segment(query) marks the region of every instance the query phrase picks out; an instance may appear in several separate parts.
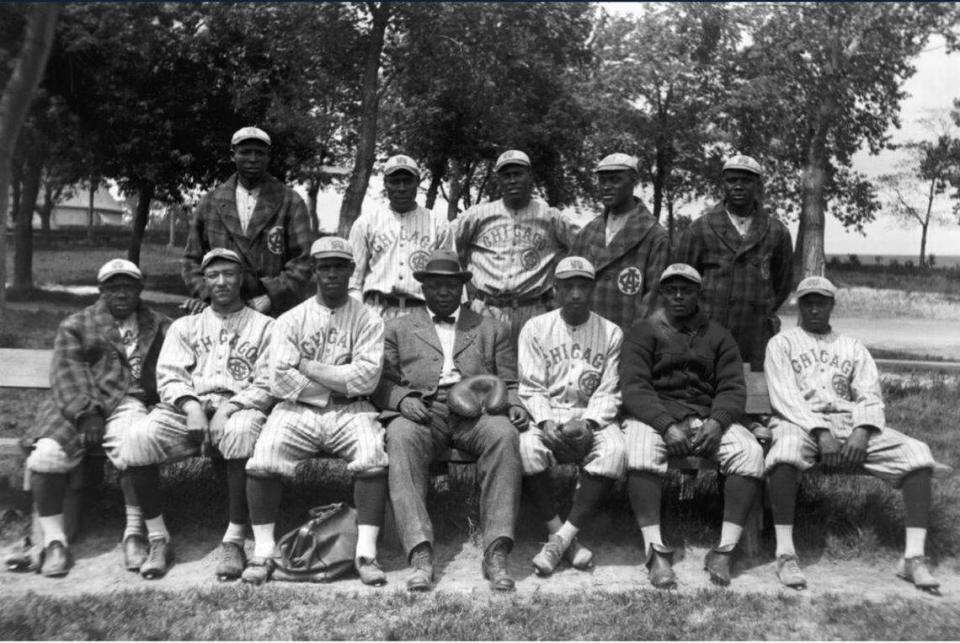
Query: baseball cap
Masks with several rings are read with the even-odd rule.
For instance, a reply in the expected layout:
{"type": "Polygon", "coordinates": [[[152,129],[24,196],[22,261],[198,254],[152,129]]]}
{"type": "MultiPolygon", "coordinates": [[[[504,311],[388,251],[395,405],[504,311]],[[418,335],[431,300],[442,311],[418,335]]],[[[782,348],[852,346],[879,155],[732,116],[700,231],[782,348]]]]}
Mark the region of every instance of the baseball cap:
{"type": "Polygon", "coordinates": [[[413,275],[416,280],[422,282],[429,276],[455,276],[465,282],[472,278],[472,272],[462,269],[457,253],[453,251],[445,249],[436,249],[428,256],[427,261],[423,269],[414,271],[413,275]]]}
{"type": "Polygon", "coordinates": [[[312,243],[310,254],[314,259],[329,258],[340,258],[350,261],[354,260],[352,249],[348,241],[340,237],[334,236],[320,237],[312,243]]]}
{"type": "Polygon", "coordinates": [[[242,266],[243,263],[239,255],[234,251],[224,248],[214,248],[205,254],[202,259],[200,266],[201,271],[205,269],[209,264],[218,259],[230,261],[242,266]]]}
{"type": "Polygon", "coordinates": [[[798,299],[809,294],[820,294],[831,298],[835,298],[837,290],[835,286],[826,278],[821,276],[812,276],[804,279],[798,284],[796,292],[798,299]]]}
{"type": "Polygon", "coordinates": [[[271,145],[271,140],[268,134],[261,129],[253,126],[248,126],[238,130],[231,136],[231,145],[236,145],[244,141],[253,139],[261,141],[267,145],[271,145]]]}
{"type": "Polygon", "coordinates": [[[111,278],[120,275],[126,275],[142,281],[142,273],[137,265],[127,260],[117,258],[107,261],[99,270],[97,276],[98,283],[104,283],[111,278]]]}
{"type": "Polygon", "coordinates": [[[568,279],[576,277],[581,277],[595,280],[595,269],[589,260],[578,256],[569,256],[558,262],[555,272],[555,279],[560,280],[568,279]]]}
{"type": "Polygon", "coordinates": [[[531,163],[528,155],[522,151],[516,150],[508,150],[500,155],[496,162],[495,171],[499,171],[504,166],[513,164],[531,167],[531,163]]]}
{"type": "Polygon", "coordinates": [[[753,173],[762,178],[763,174],[762,169],[758,161],[749,156],[743,155],[735,155],[727,160],[723,166],[722,171],[735,170],[741,170],[753,173]]]}
{"type": "Polygon", "coordinates": [[[414,159],[406,155],[399,154],[391,157],[387,160],[384,169],[384,176],[388,176],[399,171],[406,171],[411,173],[420,178],[421,174],[419,166],[414,159]]]}
{"type": "Polygon", "coordinates": [[[638,160],[633,156],[623,153],[614,153],[603,158],[595,168],[595,172],[629,170],[637,172],[638,168],[638,160]]]}
{"type": "Polygon", "coordinates": [[[668,279],[674,277],[680,277],[702,286],[702,278],[699,272],[690,265],[682,263],[675,263],[667,267],[660,276],[659,283],[663,283],[668,279]]]}

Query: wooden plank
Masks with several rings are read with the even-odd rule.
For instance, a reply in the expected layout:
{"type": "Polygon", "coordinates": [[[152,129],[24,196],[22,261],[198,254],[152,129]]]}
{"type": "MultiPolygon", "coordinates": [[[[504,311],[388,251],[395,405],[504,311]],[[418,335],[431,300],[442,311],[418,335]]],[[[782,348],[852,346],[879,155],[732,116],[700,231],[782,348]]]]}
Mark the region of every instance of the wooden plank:
{"type": "Polygon", "coordinates": [[[746,398],[745,412],[748,414],[772,414],[772,409],[770,403],[766,379],[762,371],[758,372],[753,372],[750,367],[750,363],[743,363],[743,372],[746,384],[747,400],[746,398]]]}
{"type": "Polygon", "coordinates": [[[53,351],[45,349],[18,349],[0,348],[0,387],[19,388],[49,388],[49,373],[53,351]]]}

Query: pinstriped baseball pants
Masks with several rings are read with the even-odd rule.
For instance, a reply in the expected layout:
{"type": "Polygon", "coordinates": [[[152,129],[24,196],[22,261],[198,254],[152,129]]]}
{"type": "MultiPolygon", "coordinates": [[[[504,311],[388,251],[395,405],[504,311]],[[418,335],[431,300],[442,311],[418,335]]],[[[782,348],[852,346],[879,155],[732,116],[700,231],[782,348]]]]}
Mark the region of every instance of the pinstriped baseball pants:
{"type": "MultiPolygon", "coordinates": [[[[890,428],[886,428],[879,433],[873,432],[868,439],[866,460],[863,466],[870,473],[898,488],[904,476],[915,470],[934,466],[935,461],[927,444],[890,428]]],[[[779,464],[789,464],[802,471],[808,470],[816,463],[819,452],[819,447],[814,437],[800,426],[781,419],[774,419],[772,425],[772,443],[766,458],[767,472],[779,464]]],[[[837,437],[842,443],[843,438],[837,437]]]]}
{"type": "MultiPolygon", "coordinates": [[[[622,478],[626,470],[626,445],[623,432],[617,423],[612,423],[601,429],[594,432],[593,446],[579,465],[587,474],[616,479],[622,478]]],[[[543,442],[543,431],[538,427],[532,425],[520,435],[520,452],[524,476],[536,475],[558,464],[552,452],[543,442]]]]}

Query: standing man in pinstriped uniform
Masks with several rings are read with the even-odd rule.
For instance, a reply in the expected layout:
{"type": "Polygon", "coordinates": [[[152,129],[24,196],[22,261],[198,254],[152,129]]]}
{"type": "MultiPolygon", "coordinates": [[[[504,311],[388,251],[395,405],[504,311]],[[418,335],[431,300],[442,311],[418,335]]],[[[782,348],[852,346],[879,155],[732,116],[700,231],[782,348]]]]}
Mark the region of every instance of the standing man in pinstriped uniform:
{"type": "Polygon", "coordinates": [[[473,206],[457,220],[454,234],[455,246],[462,265],[474,275],[468,289],[473,311],[510,324],[512,340],[515,346],[523,323],[551,308],[553,271],[559,257],[567,253],[575,235],[575,227],[557,210],[531,197],[533,182],[530,159],[525,152],[509,149],[498,158],[495,168],[502,199],[473,206]]]}
{"type": "Polygon", "coordinates": [[[211,305],[200,313],[179,318],[171,325],[158,359],[157,374],[161,402],[146,418],[132,426],[122,443],[121,456],[130,473],[148,531],[150,547],[148,556],[139,571],[146,580],[164,577],[175,555],[161,509],[159,465],[198,454],[204,442],[219,450],[226,464],[229,524],[221,542],[216,576],[221,580],[238,579],[245,566],[244,548],[248,519],[245,466],[273,402],[268,385],[268,349],[273,319],[246,306],[239,295],[245,272],[241,258],[233,251],[217,247],[206,254],[201,265],[211,296],[211,305]]]}
{"type": "Polygon", "coordinates": [[[582,256],[591,261],[596,269],[596,282],[590,308],[599,315],[615,323],[625,332],[636,321],[647,317],[656,303],[656,284],[668,261],[669,245],[667,232],[633,192],[639,179],[636,157],[616,152],[602,159],[596,169],[601,200],[604,207],[603,213],[588,223],[576,236],[570,255],[582,256]]]}
{"type": "Polygon", "coordinates": [[[672,549],[664,545],[660,531],[660,510],[663,479],[667,472],[668,457],[699,456],[715,459],[726,478],[724,486],[724,512],[719,545],[706,554],[705,567],[714,583],[725,586],[730,583],[730,556],[742,533],[744,523],[760,489],[763,472],[763,451],[751,432],[739,423],[746,403],[746,389],[739,350],[731,333],[705,316],[698,306],[702,279],[697,271],[687,264],[671,264],[660,278],[660,295],[664,307],[626,332],[621,359],[621,387],[626,418],[623,422],[627,446],[628,495],[644,540],[651,583],[658,588],[674,587],[677,581],[672,568],[672,549]]]}
{"type": "Polygon", "coordinates": [[[435,249],[450,246],[449,223],[416,203],[416,198],[421,172],[416,162],[407,155],[394,155],[387,160],[384,170],[384,183],[389,205],[360,216],[353,224],[349,236],[356,264],[356,268],[350,282],[350,295],[376,308],[385,321],[401,316],[425,305],[421,285],[413,276],[414,272],[423,268],[430,253],[435,249]]]}
{"type": "Polygon", "coordinates": [[[550,575],[563,558],[577,570],[592,567],[592,553],[577,541],[576,536],[617,479],[624,475],[626,462],[624,438],[618,420],[621,401],[618,370],[623,334],[618,326],[591,311],[590,303],[595,277],[593,266],[585,258],[572,256],[558,262],[555,277],[557,298],[561,308],[533,318],[522,329],[519,341],[519,395],[531,415],[530,427],[520,436],[520,449],[526,483],[538,512],[549,533],[548,541],[531,562],[539,575],[550,575]],[[563,438],[559,435],[562,425],[571,420],[583,420],[592,428],[593,444],[586,456],[577,464],[581,471],[571,510],[564,522],[554,509],[554,494],[549,468],[558,464],[557,455],[563,447],[563,438]]]}
{"type": "Polygon", "coordinates": [[[358,538],[355,563],[362,582],[369,585],[385,585],[386,578],[377,561],[377,537],[383,524],[387,490],[387,455],[384,448],[384,430],[377,421],[377,411],[367,399],[377,386],[383,366],[384,322],[368,307],[348,295],[348,284],[355,267],[349,241],[338,237],[322,237],[312,244],[312,254],[318,294],[279,317],[273,328],[269,362],[271,394],[279,400],[263,428],[247,466],[247,494],[255,543],[254,555],[248,562],[241,579],[257,585],[268,581],[275,567],[275,528],[281,497],[281,477],[292,477],[298,464],[322,451],[343,458],[354,477],[354,501],[358,515],[358,538]]]}

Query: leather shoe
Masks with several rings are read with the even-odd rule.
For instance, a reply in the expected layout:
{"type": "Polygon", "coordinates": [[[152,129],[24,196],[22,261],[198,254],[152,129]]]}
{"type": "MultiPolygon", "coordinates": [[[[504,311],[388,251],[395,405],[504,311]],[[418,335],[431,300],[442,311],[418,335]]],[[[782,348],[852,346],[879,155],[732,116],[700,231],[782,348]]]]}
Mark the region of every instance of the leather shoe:
{"type": "Polygon", "coordinates": [[[229,581],[238,579],[242,574],[246,566],[246,557],[242,546],[237,543],[231,542],[222,542],[219,549],[218,564],[215,573],[218,580],[223,581],[229,581]]]}
{"type": "Polygon", "coordinates": [[[912,583],[919,589],[927,591],[935,591],[939,589],[940,584],[931,574],[928,567],[929,563],[929,559],[924,556],[918,556],[914,557],[901,559],[898,565],[897,576],[907,581],[912,583]]]}
{"type": "Polygon", "coordinates": [[[355,566],[359,576],[363,584],[371,586],[382,586],[387,584],[387,578],[380,565],[376,559],[371,559],[363,557],[359,557],[355,559],[355,566]]]}
{"type": "Polygon", "coordinates": [[[507,592],[515,590],[515,582],[508,572],[508,557],[511,544],[505,539],[499,539],[488,547],[484,554],[482,565],[483,577],[490,582],[491,589],[495,591],[507,592]]]}
{"type": "Polygon", "coordinates": [[[138,572],[147,558],[148,551],[145,537],[139,534],[132,534],[123,539],[123,543],[124,563],[125,569],[129,571],[138,572]]]}
{"type": "Polygon", "coordinates": [[[721,548],[715,548],[710,550],[707,554],[704,561],[704,569],[709,572],[710,580],[714,583],[721,586],[728,586],[731,581],[730,568],[733,546],[728,546],[721,548]]]}
{"type": "Polygon", "coordinates": [[[410,566],[411,570],[406,580],[406,586],[409,591],[429,591],[432,587],[434,577],[433,570],[432,549],[429,544],[424,543],[414,548],[410,556],[410,566]]]}
{"type": "Polygon", "coordinates": [[[66,546],[59,540],[53,541],[44,548],[44,558],[41,569],[42,575],[49,577],[63,577],[67,574],[72,563],[70,553],[66,546]]]}
{"type": "Polygon", "coordinates": [[[673,589],[677,587],[676,576],[672,568],[673,553],[673,549],[661,544],[651,544],[646,563],[649,571],[649,577],[652,585],[659,589],[673,589]]]}
{"type": "Polygon", "coordinates": [[[163,577],[166,573],[172,564],[174,557],[173,547],[167,539],[162,537],[150,538],[148,558],[140,568],[140,573],[142,577],[148,580],[155,580],[163,577]]]}
{"type": "Polygon", "coordinates": [[[248,560],[247,564],[241,576],[243,582],[255,585],[261,585],[269,581],[276,566],[274,559],[254,556],[248,560]]]}
{"type": "Polygon", "coordinates": [[[588,570],[593,567],[593,554],[591,550],[579,543],[578,539],[574,538],[569,546],[563,554],[563,559],[569,563],[574,568],[581,571],[588,570]]]}

